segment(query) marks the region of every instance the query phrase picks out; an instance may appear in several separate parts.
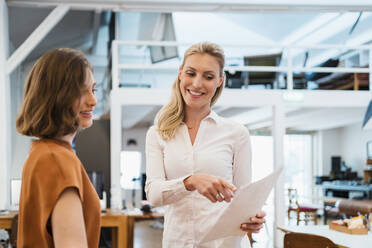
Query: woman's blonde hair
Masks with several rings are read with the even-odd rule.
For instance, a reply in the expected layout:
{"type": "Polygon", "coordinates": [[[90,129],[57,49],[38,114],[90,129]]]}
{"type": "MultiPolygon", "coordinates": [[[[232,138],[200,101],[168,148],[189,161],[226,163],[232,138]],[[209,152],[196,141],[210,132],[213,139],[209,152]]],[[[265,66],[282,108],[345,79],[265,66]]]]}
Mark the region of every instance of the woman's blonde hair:
{"type": "MultiPolygon", "coordinates": [[[[172,89],[172,94],[170,102],[161,109],[157,115],[156,119],[157,121],[157,130],[160,135],[164,140],[168,140],[173,138],[175,134],[177,129],[182,122],[184,118],[184,102],[183,98],[181,94],[179,77],[177,77],[173,84],[172,89]]],[[[219,65],[220,69],[220,76],[223,77],[223,70],[225,62],[225,57],[223,49],[218,45],[214,43],[206,42],[202,42],[193,45],[186,50],[185,52],[183,61],[180,67],[180,71],[182,69],[188,57],[195,54],[207,54],[213,56],[217,61],[219,65]]],[[[213,106],[221,94],[225,84],[225,82],[223,82],[220,87],[217,88],[215,93],[211,100],[210,106],[213,106]]]]}
{"type": "Polygon", "coordinates": [[[84,56],[82,52],[68,48],[58,48],[50,51],[43,55],[35,64],[29,73],[24,88],[24,98],[16,122],[16,127],[18,132],[24,135],[42,138],[53,138],[76,132],[79,125],[78,117],[73,108],[74,103],[79,99],[85,86],[86,75],[88,69],[92,71],[92,67],[84,56]]]}

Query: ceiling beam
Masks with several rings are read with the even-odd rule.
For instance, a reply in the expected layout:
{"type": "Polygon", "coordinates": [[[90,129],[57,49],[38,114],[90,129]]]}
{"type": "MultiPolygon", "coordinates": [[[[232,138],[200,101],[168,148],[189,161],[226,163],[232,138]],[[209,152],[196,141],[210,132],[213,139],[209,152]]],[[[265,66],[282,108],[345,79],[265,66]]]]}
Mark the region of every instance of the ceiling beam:
{"type": "MultiPolygon", "coordinates": [[[[323,24],[312,30],[308,28],[309,32],[307,34],[295,40],[296,37],[292,37],[287,38],[288,41],[292,41],[295,43],[301,43],[301,45],[312,44],[316,44],[321,43],[339,33],[351,27],[353,23],[358,18],[358,13],[344,13],[333,16],[324,17],[323,24]],[[328,19],[328,22],[325,21],[328,19]]],[[[336,56],[346,51],[344,50],[326,50],[315,57],[310,57],[307,66],[314,66],[318,65],[331,57],[336,56]]],[[[297,49],[292,52],[293,57],[303,53],[306,49],[297,49]]],[[[372,15],[370,13],[363,13],[360,22],[362,22],[372,15]]],[[[363,44],[360,42],[355,42],[357,37],[353,37],[353,45],[358,45],[363,44]]],[[[339,43],[343,43],[342,39],[339,43]]],[[[323,23],[320,20],[319,23],[323,23]]],[[[351,45],[351,44],[345,43],[351,45]]]]}
{"type": "Polygon", "coordinates": [[[93,17],[92,27],[93,33],[92,41],[92,45],[90,49],[90,54],[96,55],[97,45],[98,36],[100,25],[101,15],[102,11],[100,10],[96,10],[93,17]]]}
{"type": "Polygon", "coordinates": [[[288,121],[288,125],[285,125],[289,128],[302,131],[307,131],[329,129],[338,128],[342,127],[356,123],[362,123],[363,117],[365,110],[364,108],[333,108],[320,110],[316,113],[315,113],[299,121],[295,122],[288,121]]]}
{"type": "MultiPolygon", "coordinates": [[[[231,117],[229,118],[236,122],[240,123],[243,125],[247,125],[247,126],[251,125],[255,123],[262,122],[266,123],[267,121],[272,119],[273,115],[273,111],[271,106],[264,106],[266,107],[261,107],[251,110],[246,111],[231,117]]],[[[302,108],[299,107],[289,106],[284,109],[284,113],[287,114],[298,110],[302,108]]]]}
{"type": "MultiPolygon", "coordinates": [[[[312,109],[304,109],[298,114],[287,116],[285,120],[285,124],[286,128],[302,131],[309,131],[326,129],[335,128],[346,126],[355,123],[361,122],[363,117],[364,112],[364,108],[356,108],[338,108],[312,109]]],[[[272,120],[256,123],[252,125],[248,125],[248,128],[253,130],[258,129],[272,127],[272,120]]]]}
{"type": "Polygon", "coordinates": [[[7,66],[6,70],[7,74],[11,74],[14,69],[20,64],[24,61],[24,60],[32,51],[60,21],[70,9],[68,5],[58,5],[42,22],[30,35],[7,60],[7,66]]]}
{"type": "Polygon", "coordinates": [[[294,12],[298,11],[319,12],[339,12],[352,11],[356,12],[363,11],[372,11],[372,2],[368,1],[360,0],[349,1],[345,0],[334,1],[310,0],[299,0],[295,1],[289,0],[226,0],[220,1],[214,0],[190,0],[186,1],[170,0],[108,0],[104,1],[92,0],[79,1],[69,0],[7,0],[8,6],[37,7],[54,7],[60,4],[67,4],[71,5],[72,9],[89,10],[96,9],[118,11],[133,11],[156,12],[163,12],[167,13],[176,11],[201,12],[254,12],[258,11],[277,12],[294,12]]]}
{"type": "Polygon", "coordinates": [[[301,26],[285,37],[281,40],[282,45],[290,45],[302,39],[311,33],[317,30],[341,15],[340,13],[327,13],[316,16],[315,18],[301,26]]]}

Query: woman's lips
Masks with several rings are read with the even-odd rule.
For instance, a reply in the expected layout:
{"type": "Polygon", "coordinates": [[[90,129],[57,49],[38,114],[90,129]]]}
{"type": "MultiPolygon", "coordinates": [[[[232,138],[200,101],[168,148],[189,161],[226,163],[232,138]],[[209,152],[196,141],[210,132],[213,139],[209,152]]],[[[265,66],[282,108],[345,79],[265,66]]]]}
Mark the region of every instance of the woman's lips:
{"type": "Polygon", "coordinates": [[[83,118],[87,118],[88,119],[92,118],[92,112],[80,112],[80,113],[83,118]]]}
{"type": "Polygon", "coordinates": [[[204,93],[190,90],[189,90],[188,88],[187,92],[188,90],[188,93],[192,96],[190,97],[197,98],[201,97],[204,93]]]}

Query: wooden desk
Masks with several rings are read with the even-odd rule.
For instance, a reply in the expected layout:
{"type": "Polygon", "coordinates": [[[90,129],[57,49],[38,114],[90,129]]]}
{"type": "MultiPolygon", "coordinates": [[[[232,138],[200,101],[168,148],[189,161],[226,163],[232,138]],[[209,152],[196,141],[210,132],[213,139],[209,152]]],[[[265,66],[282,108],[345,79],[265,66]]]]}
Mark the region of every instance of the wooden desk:
{"type": "Polygon", "coordinates": [[[366,235],[353,235],[341,232],[330,230],[328,225],[310,225],[306,226],[292,226],[278,227],[278,229],[284,232],[295,232],[313,234],[329,238],[331,240],[341,248],[352,248],[356,247],[361,248],[370,248],[372,243],[372,233],[370,232],[366,235]]]}
{"type": "Polygon", "coordinates": [[[144,214],[141,212],[137,211],[133,212],[127,211],[125,213],[127,217],[127,226],[128,230],[127,232],[128,236],[127,243],[127,248],[133,248],[134,238],[134,229],[135,221],[145,220],[160,219],[164,218],[164,216],[165,215],[156,213],[150,214],[144,214]]]}
{"type": "MultiPolygon", "coordinates": [[[[127,216],[119,211],[118,212],[107,210],[107,213],[101,213],[101,227],[112,227],[112,232],[113,248],[126,248],[127,246],[128,240],[133,240],[133,237],[129,238],[128,235],[128,220],[127,216]]],[[[17,210],[5,213],[0,213],[0,229],[4,229],[9,230],[11,229],[11,224],[13,217],[17,214],[17,210]]],[[[133,231],[132,234],[133,236],[133,231]]]]}
{"type": "MultiPolygon", "coordinates": [[[[133,248],[134,234],[134,225],[135,221],[142,220],[148,220],[160,218],[164,218],[162,214],[145,215],[140,212],[130,212],[112,211],[108,209],[105,213],[101,213],[101,227],[108,227],[112,228],[112,232],[113,248],[133,248]]],[[[11,230],[11,224],[13,217],[19,212],[15,211],[4,213],[0,213],[0,229],[11,230]]]]}
{"type": "Polygon", "coordinates": [[[11,228],[11,224],[12,220],[14,217],[18,212],[19,211],[9,211],[11,212],[1,213],[0,214],[0,229],[10,230],[11,228]]]}
{"type": "Polygon", "coordinates": [[[106,213],[101,213],[101,227],[111,227],[112,229],[112,244],[113,248],[125,248],[127,247],[128,239],[128,221],[127,216],[119,211],[115,212],[108,209],[106,213]]]}

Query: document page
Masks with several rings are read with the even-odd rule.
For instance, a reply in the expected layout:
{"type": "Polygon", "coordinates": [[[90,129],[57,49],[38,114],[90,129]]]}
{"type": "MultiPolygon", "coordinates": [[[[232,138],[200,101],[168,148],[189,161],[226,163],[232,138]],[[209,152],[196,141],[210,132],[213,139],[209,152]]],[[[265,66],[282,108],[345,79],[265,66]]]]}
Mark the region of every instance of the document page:
{"type": "Polygon", "coordinates": [[[283,166],[266,177],[256,182],[243,186],[236,191],[234,197],[231,202],[221,214],[220,214],[215,223],[206,233],[204,237],[202,238],[200,243],[202,243],[231,236],[242,236],[247,233],[240,230],[240,224],[248,222],[249,218],[255,216],[262,208],[283,169],[283,166]]]}

